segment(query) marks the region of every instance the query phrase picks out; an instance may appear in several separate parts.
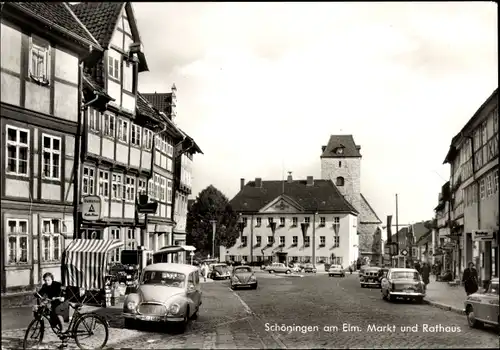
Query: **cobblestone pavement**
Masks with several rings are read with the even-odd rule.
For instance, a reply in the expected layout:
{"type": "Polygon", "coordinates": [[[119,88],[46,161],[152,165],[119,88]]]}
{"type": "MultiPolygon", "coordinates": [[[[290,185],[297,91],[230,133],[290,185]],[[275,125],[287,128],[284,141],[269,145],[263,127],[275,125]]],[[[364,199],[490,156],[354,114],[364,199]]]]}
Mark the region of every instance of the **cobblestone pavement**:
{"type": "Polygon", "coordinates": [[[343,278],[333,278],[321,274],[295,278],[261,279],[258,291],[238,291],[237,293],[253,312],[262,320],[264,327],[288,348],[478,348],[498,348],[499,341],[498,334],[493,328],[479,329],[469,329],[465,316],[435,308],[429,305],[406,302],[396,302],[392,303],[382,300],[380,289],[360,288],[358,275],[354,275],[343,278]],[[306,326],[299,329],[272,332],[273,325],[298,326],[306,326]],[[372,331],[368,330],[372,325],[381,327],[372,331]]]}
{"type": "MultiPolygon", "coordinates": [[[[259,318],[252,314],[241,302],[237,295],[230,290],[228,281],[216,281],[202,286],[203,294],[203,303],[197,320],[191,322],[186,332],[180,335],[172,333],[169,329],[145,325],[136,330],[125,329],[121,315],[121,307],[117,307],[97,310],[97,313],[101,314],[107,318],[110,326],[110,334],[107,348],[139,348],[144,349],[167,348],[201,348],[206,349],[221,348],[239,348],[272,349],[281,347],[269,332],[265,332],[264,327],[259,318]]],[[[2,329],[2,349],[15,349],[22,348],[22,341],[25,329],[2,329]]],[[[52,349],[59,347],[61,342],[50,332],[44,340],[43,348],[52,349]]],[[[280,277],[267,276],[258,280],[276,280],[280,277]]],[[[70,341],[67,350],[76,348],[74,342],[70,341]]],[[[30,320],[25,321],[25,328],[30,320]]]]}

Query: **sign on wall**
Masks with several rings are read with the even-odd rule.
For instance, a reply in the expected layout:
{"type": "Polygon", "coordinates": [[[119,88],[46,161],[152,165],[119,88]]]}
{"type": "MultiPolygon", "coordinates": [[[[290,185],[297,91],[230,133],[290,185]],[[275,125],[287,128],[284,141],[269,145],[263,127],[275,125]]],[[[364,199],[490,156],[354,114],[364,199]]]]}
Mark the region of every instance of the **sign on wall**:
{"type": "Polygon", "coordinates": [[[494,232],[491,230],[476,230],[472,231],[472,240],[475,241],[492,241],[494,238],[494,232]]]}
{"type": "Polygon", "coordinates": [[[81,206],[82,216],[83,220],[91,221],[95,221],[101,219],[101,198],[98,196],[86,196],[82,198],[82,202],[81,206]]]}

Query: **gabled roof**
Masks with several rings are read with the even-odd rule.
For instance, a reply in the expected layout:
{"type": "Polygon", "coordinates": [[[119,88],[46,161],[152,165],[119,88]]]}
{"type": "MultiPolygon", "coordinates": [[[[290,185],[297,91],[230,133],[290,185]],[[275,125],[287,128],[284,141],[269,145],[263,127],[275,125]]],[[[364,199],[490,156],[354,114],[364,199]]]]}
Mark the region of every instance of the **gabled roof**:
{"type": "Polygon", "coordinates": [[[126,2],[82,2],[80,3],[71,5],[72,10],[94,36],[102,47],[106,49],[108,48],[119,17],[126,2]]]}
{"type": "Polygon", "coordinates": [[[230,202],[233,209],[238,212],[256,212],[278,197],[284,194],[292,199],[308,212],[329,213],[329,212],[348,213],[358,214],[355,208],[347,202],[335,186],[330,180],[319,180],[314,180],[313,186],[308,186],[306,180],[280,181],[261,181],[261,188],[255,186],[255,181],[248,182],[243,188],[230,202]]]}
{"type": "Polygon", "coordinates": [[[360,151],[360,147],[355,144],[354,140],[352,135],[331,135],[329,141],[327,145],[322,147],[323,151],[321,157],[322,158],[352,157],[361,157],[360,151]],[[335,150],[340,147],[344,148],[343,149],[343,153],[340,155],[336,154],[335,150]]]}
{"type": "Polygon", "coordinates": [[[185,132],[182,129],[178,128],[183,135],[184,136],[192,143],[192,145],[190,149],[192,152],[193,153],[197,153],[204,154],[201,149],[197,144],[193,138],[191,137],[185,132]]]}
{"type": "Polygon", "coordinates": [[[153,106],[138,92],[137,95],[136,110],[138,114],[148,117],[156,121],[157,122],[163,122],[162,118],[160,116],[155,110],[153,106]]]}
{"type": "Polygon", "coordinates": [[[158,109],[168,114],[170,111],[172,100],[172,93],[158,93],[154,92],[156,93],[143,93],[142,95],[152,104],[158,109]]]}
{"type": "Polygon", "coordinates": [[[60,32],[68,35],[77,40],[82,44],[91,45],[100,50],[102,50],[102,48],[86,27],[78,20],[68,4],[64,2],[13,2],[11,3],[7,3],[40,20],[47,23],[54,29],[60,32]]]}
{"type": "Polygon", "coordinates": [[[360,193],[361,200],[363,201],[362,205],[362,207],[364,203],[364,207],[369,210],[362,210],[364,211],[361,216],[362,218],[362,223],[374,223],[381,224],[382,222],[363,194],[360,193]]]}
{"type": "Polygon", "coordinates": [[[89,74],[85,73],[83,73],[83,81],[84,87],[90,88],[94,91],[98,92],[98,93],[112,101],[116,100],[115,99],[108,95],[105,89],[104,89],[100,86],[95,81],[89,74]]]}

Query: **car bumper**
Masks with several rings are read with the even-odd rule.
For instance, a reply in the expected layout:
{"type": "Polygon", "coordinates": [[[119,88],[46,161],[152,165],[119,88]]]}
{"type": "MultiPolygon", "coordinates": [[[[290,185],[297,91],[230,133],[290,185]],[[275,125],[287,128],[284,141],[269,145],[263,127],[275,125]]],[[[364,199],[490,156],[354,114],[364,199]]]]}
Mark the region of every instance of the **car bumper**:
{"type": "Polygon", "coordinates": [[[331,275],[342,275],[346,274],[344,272],[334,271],[329,271],[328,273],[331,275]]]}
{"type": "Polygon", "coordinates": [[[245,283],[237,282],[231,282],[231,285],[234,287],[243,287],[247,286],[248,287],[253,286],[258,283],[256,282],[258,281],[250,281],[245,283]]]}
{"type": "Polygon", "coordinates": [[[228,274],[226,275],[217,275],[213,276],[213,279],[226,279],[230,277],[230,275],[228,274]]]}
{"type": "Polygon", "coordinates": [[[170,316],[159,316],[145,315],[130,313],[122,313],[122,314],[124,318],[138,321],[153,322],[180,322],[184,321],[184,317],[182,315],[170,316]]]}
{"type": "Polygon", "coordinates": [[[405,292],[389,292],[390,297],[391,296],[398,297],[425,297],[425,293],[415,292],[411,293],[405,292]]]}

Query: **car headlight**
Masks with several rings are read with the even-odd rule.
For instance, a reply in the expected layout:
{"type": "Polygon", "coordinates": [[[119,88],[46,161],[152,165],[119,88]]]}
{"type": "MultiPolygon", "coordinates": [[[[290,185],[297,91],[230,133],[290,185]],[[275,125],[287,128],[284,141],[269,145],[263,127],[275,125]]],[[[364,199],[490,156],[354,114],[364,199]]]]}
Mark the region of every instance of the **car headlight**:
{"type": "Polygon", "coordinates": [[[127,303],[127,309],[130,310],[135,310],[137,306],[137,303],[132,301],[131,301],[127,303]]]}
{"type": "Polygon", "coordinates": [[[217,270],[215,273],[218,277],[220,274],[217,270]]]}
{"type": "Polygon", "coordinates": [[[169,308],[169,312],[173,314],[177,314],[179,312],[180,308],[181,307],[177,304],[171,304],[169,308]]]}
{"type": "Polygon", "coordinates": [[[232,279],[233,282],[238,282],[238,278],[235,276],[233,276],[232,279]]]}

